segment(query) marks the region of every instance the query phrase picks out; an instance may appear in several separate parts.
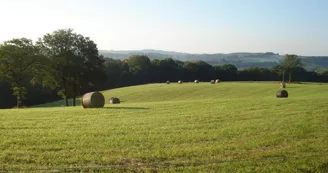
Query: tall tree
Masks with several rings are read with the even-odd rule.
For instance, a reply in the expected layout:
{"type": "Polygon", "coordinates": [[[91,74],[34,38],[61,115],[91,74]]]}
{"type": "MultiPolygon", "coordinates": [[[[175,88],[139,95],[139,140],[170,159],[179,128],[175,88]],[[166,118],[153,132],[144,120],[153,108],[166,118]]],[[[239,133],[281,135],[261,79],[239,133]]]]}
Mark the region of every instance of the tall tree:
{"type": "Polygon", "coordinates": [[[221,66],[214,66],[214,71],[216,75],[216,77],[220,79],[221,80],[228,81],[235,80],[237,75],[237,71],[238,71],[237,67],[232,64],[225,64],[221,66]]]}
{"type": "Polygon", "coordinates": [[[211,80],[215,78],[214,70],[213,66],[212,66],[209,64],[203,61],[195,61],[197,62],[193,62],[197,65],[198,69],[197,79],[198,77],[198,79],[207,81],[211,80]]]}
{"type": "Polygon", "coordinates": [[[174,81],[181,80],[182,74],[182,66],[184,65],[179,63],[181,62],[171,59],[173,58],[165,58],[161,60],[155,59],[154,58],[151,62],[152,70],[151,74],[152,76],[152,82],[161,82],[169,80],[170,81],[174,81]]]}
{"type": "Polygon", "coordinates": [[[110,58],[106,58],[105,63],[106,72],[107,78],[107,82],[106,87],[109,88],[114,88],[122,86],[124,86],[124,84],[129,84],[129,82],[128,78],[130,73],[129,72],[129,67],[127,63],[118,59],[119,60],[117,60],[110,58]]]}
{"type": "Polygon", "coordinates": [[[100,86],[106,83],[106,79],[104,62],[105,62],[103,56],[99,55],[97,46],[89,37],[85,37],[79,34],[77,34],[76,46],[74,54],[72,61],[73,62],[69,72],[69,76],[72,76],[72,90],[73,106],[77,105],[76,104],[76,98],[80,93],[82,88],[88,86],[100,86]]]}
{"type": "Polygon", "coordinates": [[[43,53],[50,58],[53,68],[53,76],[56,80],[56,85],[62,89],[57,93],[65,99],[65,105],[68,106],[68,99],[73,97],[73,106],[75,106],[76,97],[80,94],[81,88],[99,83],[105,79],[104,70],[104,66],[103,65],[104,61],[103,57],[98,54],[97,46],[89,37],[85,37],[79,34],[74,33],[72,29],[61,29],[45,35],[39,40],[38,44],[41,48],[43,53]]]}
{"type": "Polygon", "coordinates": [[[17,97],[17,108],[22,107],[22,102],[25,98],[27,93],[26,87],[24,86],[24,82],[30,79],[30,82],[34,84],[40,82],[41,76],[42,75],[46,78],[47,68],[47,62],[45,57],[41,55],[39,50],[34,44],[33,46],[32,40],[24,38],[15,39],[4,42],[0,47],[0,77],[6,81],[10,83],[13,91],[13,95],[17,97]]]}
{"type": "Polygon", "coordinates": [[[272,71],[279,75],[279,77],[282,77],[282,82],[285,82],[285,72],[281,64],[279,65],[273,66],[271,69],[272,71]]]}
{"type": "Polygon", "coordinates": [[[145,55],[133,55],[124,61],[128,64],[130,73],[134,76],[134,80],[133,82],[134,84],[139,83],[146,83],[150,82],[150,78],[151,64],[150,59],[145,55]]]}
{"type": "Polygon", "coordinates": [[[194,62],[193,62],[188,61],[183,64],[183,69],[184,73],[183,75],[183,79],[189,81],[198,80],[202,80],[200,79],[199,78],[199,74],[198,76],[199,70],[199,69],[198,65],[194,62]]]}
{"type": "Polygon", "coordinates": [[[303,66],[301,60],[297,55],[291,54],[287,54],[284,58],[282,62],[281,67],[284,73],[288,73],[289,75],[289,82],[291,82],[292,78],[292,74],[293,70],[294,70],[303,66]]]}

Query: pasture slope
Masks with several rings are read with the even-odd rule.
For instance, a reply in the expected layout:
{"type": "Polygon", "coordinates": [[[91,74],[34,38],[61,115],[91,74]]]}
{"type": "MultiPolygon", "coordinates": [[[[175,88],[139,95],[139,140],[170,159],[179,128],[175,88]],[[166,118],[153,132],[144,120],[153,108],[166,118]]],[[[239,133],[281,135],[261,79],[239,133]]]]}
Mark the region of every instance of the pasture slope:
{"type": "Polygon", "coordinates": [[[191,83],[152,84],[128,87],[104,91],[106,102],[105,108],[97,109],[84,109],[80,106],[74,107],[60,107],[62,101],[43,105],[33,108],[0,110],[0,171],[24,172],[43,171],[74,171],[124,172],[128,171],[145,172],[294,172],[328,172],[328,84],[291,84],[286,86],[290,97],[286,99],[276,99],[275,94],[279,87],[279,83],[267,82],[225,82],[213,85],[208,82],[197,84],[191,83]],[[118,105],[108,105],[110,96],[120,97],[122,103],[118,105]]]}

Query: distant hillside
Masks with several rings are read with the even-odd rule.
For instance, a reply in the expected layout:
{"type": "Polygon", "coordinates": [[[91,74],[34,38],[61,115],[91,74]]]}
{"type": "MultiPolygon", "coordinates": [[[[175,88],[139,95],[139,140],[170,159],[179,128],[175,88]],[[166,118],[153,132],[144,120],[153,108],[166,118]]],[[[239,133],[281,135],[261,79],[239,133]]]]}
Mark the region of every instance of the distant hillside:
{"type": "MultiPolygon", "coordinates": [[[[147,49],[145,50],[138,50],[118,51],[114,51],[100,50],[99,52],[106,57],[116,59],[125,59],[132,55],[147,55],[151,59],[158,59],[171,58],[182,61],[192,61],[201,60],[206,62],[212,65],[233,64],[237,67],[241,69],[246,68],[253,66],[262,67],[271,67],[279,64],[282,59],[283,59],[284,55],[281,55],[270,52],[262,53],[246,53],[248,52],[224,54],[220,53],[214,54],[193,54],[177,52],[157,50],[147,49]]],[[[328,57],[301,56],[303,62],[306,69],[311,70],[317,70],[324,69],[328,68],[328,57]]]]}

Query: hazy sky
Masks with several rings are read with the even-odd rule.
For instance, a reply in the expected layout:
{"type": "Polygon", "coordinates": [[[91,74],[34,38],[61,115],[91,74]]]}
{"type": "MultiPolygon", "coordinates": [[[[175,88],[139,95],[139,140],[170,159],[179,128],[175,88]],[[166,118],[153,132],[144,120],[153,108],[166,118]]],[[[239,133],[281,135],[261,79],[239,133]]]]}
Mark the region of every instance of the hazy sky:
{"type": "Polygon", "coordinates": [[[293,53],[300,55],[328,55],[328,0],[0,0],[0,42],[19,37],[25,37],[35,40],[45,34],[58,29],[73,28],[77,33],[88,36],[98,44],[98,49],[111,50],[124,50],[155,49],[195,53],[220,53],[243,52],[273,52],[282,54],[293,53]]]}

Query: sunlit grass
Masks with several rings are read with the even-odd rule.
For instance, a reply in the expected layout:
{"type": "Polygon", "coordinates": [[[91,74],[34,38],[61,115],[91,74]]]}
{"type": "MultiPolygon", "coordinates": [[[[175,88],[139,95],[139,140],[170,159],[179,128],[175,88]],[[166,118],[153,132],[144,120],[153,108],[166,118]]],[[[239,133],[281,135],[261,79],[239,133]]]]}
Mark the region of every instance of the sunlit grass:
{"type": "MultiPolygon", "coordinates": [[[[131,170],[140,171],[155,171],[166,172],[170,171],[233,172],[295,172],[310,171],[325,172],[328,168],[328,98],[328,85],[310,84],[292,84],[287,86],[290,97],[286,99],[275,99],[275,94],[279,87],[278,83],[237,83],[229,82],[212,85],[208,83],[195,84],[191,83],[177,84],[153,84],[116,89],[103,92],[107,103],[110,96],[119,97],[123,102],[119,105],[111,105],[107,104],[101,109],[84,109],[80,106],[76,107],[66,107],[15,109],[0,111],[0,170],[7,170],[50,169],[57,168],[64,169],[74,168],[78,170],[123,171],[131,170]]],[[[61,101],[41,106],[54,106],[62,104],[61,101]]]]}

